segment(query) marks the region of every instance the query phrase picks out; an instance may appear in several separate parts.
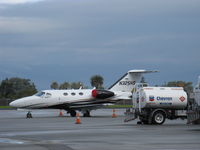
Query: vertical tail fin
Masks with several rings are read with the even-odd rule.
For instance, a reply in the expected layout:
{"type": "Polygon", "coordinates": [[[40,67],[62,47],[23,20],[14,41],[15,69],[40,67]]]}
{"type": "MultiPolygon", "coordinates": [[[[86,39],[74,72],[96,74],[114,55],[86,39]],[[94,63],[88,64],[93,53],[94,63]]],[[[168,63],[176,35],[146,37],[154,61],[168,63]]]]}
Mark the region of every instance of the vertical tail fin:
{"type": "Polygon", "coordinates": [[[110,87],[109,86],[109,90],[114,91],[118,91],[131,92],[131,91],[133,88],[135,84],[136,83],[140,83],[142,76],[143,73],[148,73],[157,72],[159,71],[155,71],[139,70],[131,70],[129,71],[124,75],[110,87]]]}

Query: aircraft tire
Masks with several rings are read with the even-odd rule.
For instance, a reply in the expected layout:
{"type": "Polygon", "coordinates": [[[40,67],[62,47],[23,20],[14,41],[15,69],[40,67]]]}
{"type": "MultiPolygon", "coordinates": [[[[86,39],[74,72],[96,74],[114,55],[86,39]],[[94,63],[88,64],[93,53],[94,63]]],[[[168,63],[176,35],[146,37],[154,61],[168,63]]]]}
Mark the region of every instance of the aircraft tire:
{"type": "Polygon", "coordinates": [[[26,116],[26,118],[32,118],[32,116],[31,112],[28,112],[26,116]]]}
{"type": "Polygon", "coordinates": [[[138,121],[137,124],[141,125],[143,123],[140,121],[138,121]]]}
{"type": "Polygon", "coordinates": [[[70,113],[71,118],[72,117],[76,117],[76,111],[75,110],[71,110],[70,113]]]}
{"type": "Polygon", "coordinates": [[[90,115],[90,111],[87,110],[84,114],[83,112],[83,117],[92,117],[90,115]]]}

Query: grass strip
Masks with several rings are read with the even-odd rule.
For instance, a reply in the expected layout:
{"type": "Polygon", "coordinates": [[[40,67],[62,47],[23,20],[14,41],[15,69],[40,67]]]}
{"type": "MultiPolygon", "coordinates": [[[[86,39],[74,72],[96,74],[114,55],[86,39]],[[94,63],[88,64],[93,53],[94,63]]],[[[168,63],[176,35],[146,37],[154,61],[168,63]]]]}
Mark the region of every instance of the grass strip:
{"type": "Polygon", "coordinates": [[[11,106],[0,106],[0,109],[6,109],[13,108],[11,106]]]}

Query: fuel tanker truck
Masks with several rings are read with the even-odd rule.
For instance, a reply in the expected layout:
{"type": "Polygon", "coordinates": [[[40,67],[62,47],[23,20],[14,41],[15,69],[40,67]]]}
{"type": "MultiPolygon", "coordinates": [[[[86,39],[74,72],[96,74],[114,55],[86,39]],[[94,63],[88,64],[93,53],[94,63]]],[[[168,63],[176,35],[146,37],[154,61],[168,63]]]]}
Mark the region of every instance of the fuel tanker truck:
{"type": "Polygon", "coordinates": [[[182,118],[182,119],[186,118],[187,100],[187,95],[185,91],[184,91],[182,87],[153,87],[149,86],[145,87],[144,86],[143,84],[136,84],[132,92],[132,98],[133,106],[131,109],[127,109],[125,113],[126,117],[125,122],[139,118],[139,120],[138,124],[156,124],[160,125],[164,123],[167,117],[168,120],[169,119],[174,120],[172,119],[182,118]]]}

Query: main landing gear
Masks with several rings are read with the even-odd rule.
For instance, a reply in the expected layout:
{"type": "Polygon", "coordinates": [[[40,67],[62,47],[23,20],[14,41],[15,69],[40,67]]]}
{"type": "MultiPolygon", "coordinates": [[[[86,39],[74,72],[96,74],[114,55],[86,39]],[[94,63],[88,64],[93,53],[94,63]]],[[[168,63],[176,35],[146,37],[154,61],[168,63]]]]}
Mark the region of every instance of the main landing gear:
{"type": "MultiPolygon", "coordinates": [[[[82,110],[83,116],[84,117],[92,117],[90,115],[90,111],[88,110],[84,110],[83,112],[82,110]]],[[[76,113],[77,114],[75,110],[71,110],[67,113],[70,113],[71,118],[72,117],[76,117],[76,113]]]]}
{"type": "Polygon", "coordinates": [[[70,113],[71,117],[76,117],[76,111],[74,110],[72,110],[68,113],[70,113]]]}
{"type": "Polygon", "coordinates": [[[83,117],[92,117],[90,115],[90,111],[88,110],[87,110],[83,112],[83,117]]]}

